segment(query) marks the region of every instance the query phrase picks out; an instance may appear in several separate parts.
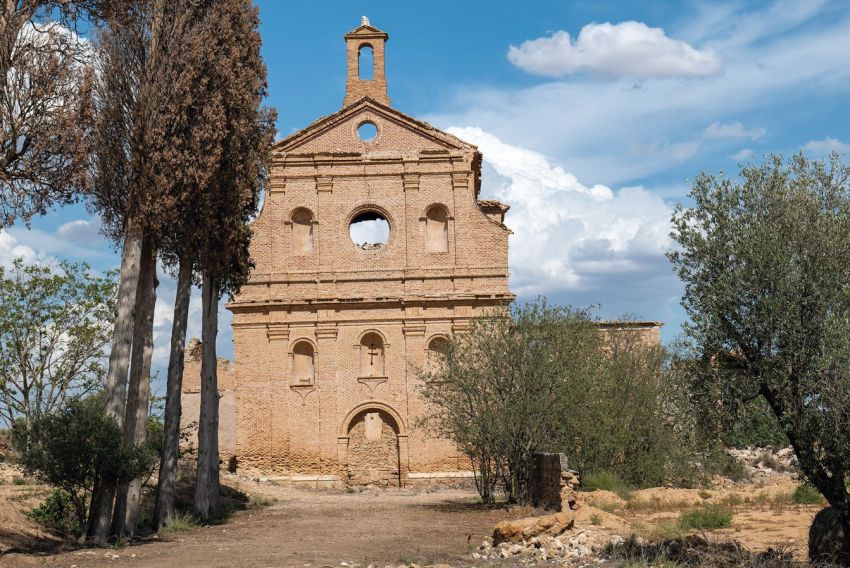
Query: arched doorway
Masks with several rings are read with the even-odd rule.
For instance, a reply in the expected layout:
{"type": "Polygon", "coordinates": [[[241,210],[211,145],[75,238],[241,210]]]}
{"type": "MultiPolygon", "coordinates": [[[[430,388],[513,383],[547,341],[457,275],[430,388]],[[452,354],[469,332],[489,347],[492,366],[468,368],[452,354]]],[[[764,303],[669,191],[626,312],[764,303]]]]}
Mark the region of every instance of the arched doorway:
{"type": "Polygon", "coordinates": [[[400,431],[398,421],[384,409],[373,407],[357,411],[348,422],[345,433],[348,439],[347,452],[347,483],[353,485],[400,486],[400,450],[399,437],[400,431]]]}

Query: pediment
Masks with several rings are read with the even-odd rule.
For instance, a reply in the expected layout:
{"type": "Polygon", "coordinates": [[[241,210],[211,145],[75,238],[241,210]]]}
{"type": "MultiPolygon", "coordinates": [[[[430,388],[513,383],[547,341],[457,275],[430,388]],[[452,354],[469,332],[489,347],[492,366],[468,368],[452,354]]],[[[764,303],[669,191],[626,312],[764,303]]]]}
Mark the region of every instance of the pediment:
{"type": "Polygon", "coordinates": [[[476,147],[454,136],[367,97],[364,97],[333,114],[321,118],[302,130],[293,134],[277,143],[275,147],[276,152],[304,154],[317,153],[335,153],[410,152],[434,150],[478,151],[476,147]],[[357,129],[363,122],[373,122],[377,127],[378,133],[373,141],[364,141],[358,136],[357,129]]]}

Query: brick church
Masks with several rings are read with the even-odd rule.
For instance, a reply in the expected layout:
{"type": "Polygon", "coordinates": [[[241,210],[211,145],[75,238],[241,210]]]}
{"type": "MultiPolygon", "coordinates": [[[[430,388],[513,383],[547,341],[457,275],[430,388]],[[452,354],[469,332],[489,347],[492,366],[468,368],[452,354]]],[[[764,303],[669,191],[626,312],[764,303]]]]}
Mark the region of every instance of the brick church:
{"type": "MultiPolygon", "coordinates": [[[[222,461],[232,470],[308,487],[335,487],[370,484],[392,486],[459,480],[473,476],[465,460],[448,441],[429,437],[416,423],[425,411],[417,372],[430,367],[442,341],[469,328],[471,318],[514,299],[508,288],[508,229],[503,222],[508,205],[479,199],[482,156],[475,147],[391,107],[385,70],[386,33],[374,27],[364,18],[361,26],[345,35],[347,78],[342,109],[277,143],[263,208],[253,225],[252,256],[256,266],[248,283],[227,307],[233,314],[234,362],[220,359],[218,373],[220,400],[219,444],[222,461]]],[[[196,425],[199,407],[200,344],[194,339],[187,349],[182,395],[184,428],[196,425]]],[[[598,323],[601,334],[635,334],[648,345],[660,345],[660,321],[611,321],[598,323]]]]}
{"type": "Polygon", "coordinates": [[[508,229],[503,222],[508,205],[479,199],[482,156],[475,147],[391,107],[385,70],[386,33],[374,27],[364,17],[362,25],[345,35],[347,78],[342,108],[277,143],[264,207],[254,223],[251,253],[256,266],[249,282],[227,307],[232,311],[235,361],[220,374],[222,394],[222,428],[223,454],[233,453],[238,470],[316,487],[356,484],[395,485],[470,477],[467,465],[450,442],[429,437],[415,424],[424,411],[417,371],[427,368],[441,342],[467,329],[472,317],[514,299],[508,288],[508,229]]]}

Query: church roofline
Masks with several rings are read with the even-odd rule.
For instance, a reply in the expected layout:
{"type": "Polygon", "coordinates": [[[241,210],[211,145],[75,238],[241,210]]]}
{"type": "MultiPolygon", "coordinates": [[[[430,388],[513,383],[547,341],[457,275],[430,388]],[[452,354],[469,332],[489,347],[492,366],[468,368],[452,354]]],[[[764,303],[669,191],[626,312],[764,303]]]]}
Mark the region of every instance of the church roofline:
{"type": "Polygon", "coordinates": [[[478,152],[477,147],[453,135],[438,129],[430,124],[412,117],[390,106],[383,104],[368,96],[364,96],[334,113],[320,117],[305,128],[294,133],[281,140],[274,145],[274,152],[286,152],[290,150],[333,127],[337,123],[343,121],[362,107],[369,107],[380,114],[384,114],[387,118],[394,119],[441,144],[453,148],[478,152]]]}

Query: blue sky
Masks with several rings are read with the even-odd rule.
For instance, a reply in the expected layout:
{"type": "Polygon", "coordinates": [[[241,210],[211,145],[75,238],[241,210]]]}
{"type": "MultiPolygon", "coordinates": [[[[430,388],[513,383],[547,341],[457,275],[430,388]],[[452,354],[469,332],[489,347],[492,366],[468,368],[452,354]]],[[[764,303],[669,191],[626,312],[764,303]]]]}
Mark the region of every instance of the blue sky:
{"type": "MultiPolygon", "coordinates": [[[[486,157],[483,196],[507,201],[512,207],[506,222],[515,232],[511,242],[511,288],[524,300],[542,293],[557,303],[598,304],[601,318],[625,314],[665,322],[664,339],[676,337],[684,316],[678,301],[682,290],[662,253],[670,246],[668,235],[671,206],[685,199],[689,180],[702,170],[736,172],[738,164],[774,151],[788,155],[802,148],[814,155],[850,150],[850,5],[844,0],[814,0],[743,2],[513,1],[412,3],[340,0],[296,3],[258,0],[270,89],[269,104],[278,108],[280,135],[288,134],[341,107],[345,77],[343,34],[359,25],[362,14],[390,35],[387,51],[387,73],[392,106],[477,144],[486,157]]],[[[98,233],[97,221],[80,205],[60,209],[34,222],[31,231],[20,225],[0,234],[0,264],[13,258],[85,260],[99,270],[117,266],[119,256],[98,233]]],[[[162,273],[156,321],[156,368],[166,365],[174,281],[162,273]]],[[[222,356],[233,354],[228,314],[223,311],[219,347],[222,356]]],[[[200,333],[200,308],[196,298],[191,311],[190,335],[200,333]]]]}

